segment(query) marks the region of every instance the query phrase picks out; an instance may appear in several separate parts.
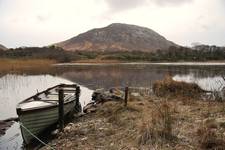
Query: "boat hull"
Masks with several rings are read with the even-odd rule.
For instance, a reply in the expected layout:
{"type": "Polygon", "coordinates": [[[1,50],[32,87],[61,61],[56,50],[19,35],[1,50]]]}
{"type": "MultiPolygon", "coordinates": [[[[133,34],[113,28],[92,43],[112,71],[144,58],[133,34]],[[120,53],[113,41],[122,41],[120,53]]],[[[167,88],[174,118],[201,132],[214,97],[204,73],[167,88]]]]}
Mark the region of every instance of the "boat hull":
{"type": "MultiPolygon", "coordinates": [[[[58,121],[58,105],[57,105],[46,108],[36,110],[32,110],[24,112],[21,112],[19,115],[19,119],[23,126],[21,126],[21,130],[22,134],[25,144],[26,144],[30,143],[33,139],[34,137],[26,130],[27,129],[36,136],[37,136],[41,133],[47,128],[54,124],[58,121]],[[26,127],[26,129],[25,128],[23,127],[26,127]]],[[[74,109],[75,105],[75,101],[71,101],[69,102],[64,104],[64,115],[66,115],[74,109]]]]}

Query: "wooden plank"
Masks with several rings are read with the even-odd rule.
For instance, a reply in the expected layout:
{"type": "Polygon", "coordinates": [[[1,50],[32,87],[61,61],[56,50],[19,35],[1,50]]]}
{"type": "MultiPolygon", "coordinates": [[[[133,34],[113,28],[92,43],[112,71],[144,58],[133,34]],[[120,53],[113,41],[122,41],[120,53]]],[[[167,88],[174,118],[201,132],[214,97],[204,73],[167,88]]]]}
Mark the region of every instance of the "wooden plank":
{"type": "Polygon", "coordinates": [[[59,89],[59,102],[58,107],[59,119],[58,117],[59,121],[59,130],[62,131],[63,131],[64,125],[64,93],[63,89],[59,89]]]}
{"type": "Polygon", "coordinates": [[[125,87],[125,91],[124,104],[125,108],[127,106],[128,96],[128,92],[129,88],[127,87],[125,87]]]}

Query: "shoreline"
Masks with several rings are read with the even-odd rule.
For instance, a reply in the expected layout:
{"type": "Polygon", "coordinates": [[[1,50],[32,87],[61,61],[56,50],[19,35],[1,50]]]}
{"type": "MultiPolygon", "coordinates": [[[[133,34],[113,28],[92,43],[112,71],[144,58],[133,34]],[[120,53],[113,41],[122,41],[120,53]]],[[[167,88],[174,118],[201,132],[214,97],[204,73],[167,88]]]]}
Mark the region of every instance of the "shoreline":
{"type": "Polygon", "coordinates": [[[60,63],[52,64],[52,66],[103,66],[120,65],[154,65],[171,66],[225,66],[225,62],[97,62],[93,63],[83,62],[73,62],[71,63],[60,63]]]}

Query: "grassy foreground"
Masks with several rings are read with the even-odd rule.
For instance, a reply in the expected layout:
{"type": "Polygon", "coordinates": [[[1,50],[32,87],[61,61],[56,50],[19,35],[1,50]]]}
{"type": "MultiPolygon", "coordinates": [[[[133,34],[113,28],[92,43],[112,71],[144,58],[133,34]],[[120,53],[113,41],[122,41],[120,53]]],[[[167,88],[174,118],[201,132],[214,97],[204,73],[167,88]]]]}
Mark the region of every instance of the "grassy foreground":
{"type": "MultiPolygon", "coordinates": [[[[147,96],[139,97],[130,96],[128,106],[124,107],[123,102],[118,102],[110,101],[98,106],[96,110],[82,117],[74,119],[73,121],[66,126],[64,132],[58,134],[55,140],[48,143],[57,149],[64,149],[87,150],[91,149],[110,150],[128,149],[137,150],[141,149],[146,150],[152,149],[161,150],[172,150],[176,149],[179,150],[200,149],[207,150],[205,149],[224,150],[225,148],[225,103],[213,101],[203,101],[199,99],[186,98],[182,97],[170,98],[152,96],[145,97],[147,96]]],[[[48,149],[48,147],[42,147],[43,150],[48,149]]]]}
{"type": "Polygon", "coordinates": [[[6,71],[8,72],[21,71],[29,69],[46,69],[50,67],[52,63],[53,65],[56,61],[48,59],[1,59],[0,62],[0,71],[2,72],[6,71]]]}

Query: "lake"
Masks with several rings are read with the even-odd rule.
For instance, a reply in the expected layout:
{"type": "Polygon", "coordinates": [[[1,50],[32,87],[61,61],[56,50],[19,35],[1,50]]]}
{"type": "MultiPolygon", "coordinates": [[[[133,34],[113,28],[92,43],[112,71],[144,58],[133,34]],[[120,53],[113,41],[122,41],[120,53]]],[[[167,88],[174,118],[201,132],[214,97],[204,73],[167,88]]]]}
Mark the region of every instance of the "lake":
{"type": "MultiPolygon", "coordinates": [[[[47,88],[60,83],[75,83],[81,85],[81,94],[80,101],[83,106],[90,102],[93,90],[100,88],[121,87],[127,86],[138,87],[150,87],[154,81],[162,79],[167,75],[172,76],[174,80],[196,83],[202,88],[206,90],[219,90],[224,87],[225,83],[222,77],[225,77],[225,64],[174,64],[168,63],[161,64],[141,63],[123,63],[121,64],[76,64],[56,65],[47,71],[37,70],[31,70],[27,69],[22,72],[14,72],[0,73],[0,120],[2,120],[11,117],[16,117],[16,104],[24,99],[33,95],[39,91],[39,92],[47,88]]],[[[0,137],[0,150],[7,149],[21,149],[22,143],[22,138],[20,132],[18,123],[14,123],[12,127],[7,130],[6,134],[0,137]]]]}

